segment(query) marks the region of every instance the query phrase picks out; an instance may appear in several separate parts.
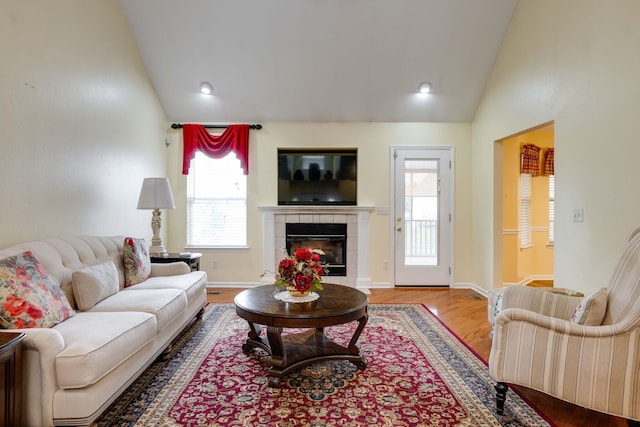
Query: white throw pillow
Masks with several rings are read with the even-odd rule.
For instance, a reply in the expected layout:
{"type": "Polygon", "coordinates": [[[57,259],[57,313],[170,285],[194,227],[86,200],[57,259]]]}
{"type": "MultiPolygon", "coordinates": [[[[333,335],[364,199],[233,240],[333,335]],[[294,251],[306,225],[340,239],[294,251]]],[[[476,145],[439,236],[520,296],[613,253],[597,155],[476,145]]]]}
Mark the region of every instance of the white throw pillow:
{"type": "Polygon", "coordinates": [[[90,309],[96,304],[106,298],[117,293],[119,289],[118,271],[113,261],[109,261],[104,263],[91,266],[84,269],[73,272],[72,277],[72,284],[75,300],[79,309],[85,311],[90,309]]]}
{"type": "Polygon", "coordinates": [[[603,288],[583,298],[581,302],[576,309],[571,319],[572,323],[588,326],[594,326],[601,325],[606,313],[606,311],[608,300],[607,288],[603,288]]]}

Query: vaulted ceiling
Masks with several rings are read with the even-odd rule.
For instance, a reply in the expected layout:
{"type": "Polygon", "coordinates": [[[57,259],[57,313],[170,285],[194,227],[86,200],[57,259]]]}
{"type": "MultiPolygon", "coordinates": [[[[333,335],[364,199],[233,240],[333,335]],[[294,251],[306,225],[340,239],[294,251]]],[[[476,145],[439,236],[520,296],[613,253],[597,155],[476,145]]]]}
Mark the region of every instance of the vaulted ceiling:
{"type": "Polygon", "coordinates": [[[473,117],[517,4],[516,0],[186,0],[120,0],[149,75],[167,116],[170,121],[212,123],[277,121],[322,122],[470,122],[473,117]],[[431,83],[432,92],[426,96],[417,94],[418,85],[424,81],[431,83]],[[201,95],[199,87],[204,80],[214,86],[212,95],[201,95]]]}

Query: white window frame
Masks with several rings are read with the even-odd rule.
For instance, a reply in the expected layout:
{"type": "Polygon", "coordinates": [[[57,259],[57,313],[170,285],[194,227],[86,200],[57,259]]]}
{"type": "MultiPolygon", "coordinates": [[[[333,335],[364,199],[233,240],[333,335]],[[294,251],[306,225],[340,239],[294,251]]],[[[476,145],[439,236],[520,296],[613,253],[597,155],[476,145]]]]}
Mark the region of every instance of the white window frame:
{"type": "Polygon", "coordinates": [[[191,163],[190,170],[187,180],[187,248],[242,248],[247,247],[247,180],[239,161],[233,152],[221,159],[213,159],[198,151],[191,163]]]}
{"type": "Polygon", "coordinates": [[[533,246],[532,235],[532,174],[521,174],[520,189],[520,222],[519,226],[520,244],[520,249],[528,248],[533,246]]]}

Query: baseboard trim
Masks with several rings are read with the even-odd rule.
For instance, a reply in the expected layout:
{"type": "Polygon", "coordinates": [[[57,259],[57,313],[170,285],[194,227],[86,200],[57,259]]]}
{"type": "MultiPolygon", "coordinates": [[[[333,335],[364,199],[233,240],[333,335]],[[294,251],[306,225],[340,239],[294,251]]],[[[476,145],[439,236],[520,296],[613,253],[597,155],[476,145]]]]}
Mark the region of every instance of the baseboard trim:
{"type": "MultiPolygon", "coordinates": [[[[207,291],[215,291],[216,288],[251,288],[261,286],[264,284],[260,282],[207,282],[207,291]]],[[[454,289],[471,289],[488,298],[489,291],[481,287],[474,283],[468,282],[459,282],[454,284],[449,288],[454,289]]],[[[390,289],[395,287],[389,282],[371,282],[365,287],[358,287],[356,288],[366,293],[370,293],[370,289],[390,289]]],[[[531,280],[552,280],[550,279],[536,278],[531,280]]],[[[423,288],[427,289],[430,287],[426,286],[423,288]]],[[[418,289],[421,288],[417,286],[414,288],[418,289]]]]}
{"type": "Polygon", "coordinates": [[[489,291],[481,287],[474,283],[468,282],[461,282],[453,284],[452,288],[459,289],[470,289],[488,298],[489,294],[489,291]]]}

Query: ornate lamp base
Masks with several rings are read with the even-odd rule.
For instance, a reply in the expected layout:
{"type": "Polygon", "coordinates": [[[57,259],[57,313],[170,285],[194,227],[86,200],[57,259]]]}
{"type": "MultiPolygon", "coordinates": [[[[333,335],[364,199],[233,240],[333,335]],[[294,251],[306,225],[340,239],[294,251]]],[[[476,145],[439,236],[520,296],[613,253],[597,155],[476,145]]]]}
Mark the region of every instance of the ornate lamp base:
{"type": "Polygon", "coordinates": [[[153,235],[150,246],[149,251],[150,256],[160,257],[164,256],[167,252],[164,247],[161,238],[159,234],[161,226],[161,213],[159,209],[154,209],[153,212],[151,224],[153,235]]]}

